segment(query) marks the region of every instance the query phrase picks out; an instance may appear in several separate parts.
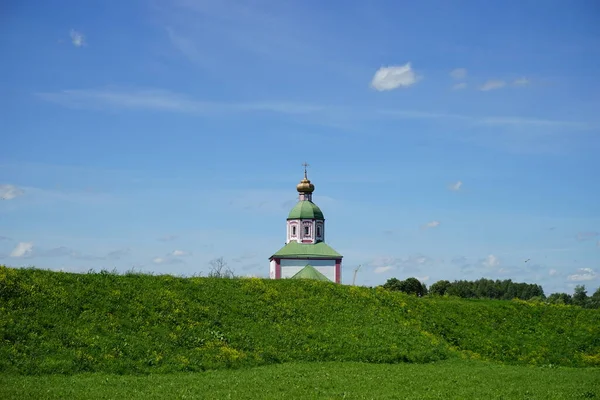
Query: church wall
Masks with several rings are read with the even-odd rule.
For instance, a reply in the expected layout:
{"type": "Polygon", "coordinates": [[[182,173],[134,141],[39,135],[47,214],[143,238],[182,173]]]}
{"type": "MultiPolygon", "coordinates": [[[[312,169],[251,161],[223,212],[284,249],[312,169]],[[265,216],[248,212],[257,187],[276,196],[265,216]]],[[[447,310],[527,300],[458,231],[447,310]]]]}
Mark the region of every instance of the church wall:
{"type": "Polygon", "coordinates": [[[270,269],[269,273],[270,279],[275,279],[276,277],[276,262],[275,260],[271,260],[270,263],[270,269]]]}

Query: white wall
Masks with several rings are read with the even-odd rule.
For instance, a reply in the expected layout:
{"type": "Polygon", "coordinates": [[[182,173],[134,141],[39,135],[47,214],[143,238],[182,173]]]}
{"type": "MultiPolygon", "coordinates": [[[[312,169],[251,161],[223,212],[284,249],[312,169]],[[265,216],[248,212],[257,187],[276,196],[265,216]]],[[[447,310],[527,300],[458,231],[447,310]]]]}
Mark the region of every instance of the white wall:
{"type": "Polygon", "coordinates": [[[270,271],[269,273],[270,279],[275,279],[276,277],[276,264],[275,260],[271,260],[270,263],[270,271]]]}

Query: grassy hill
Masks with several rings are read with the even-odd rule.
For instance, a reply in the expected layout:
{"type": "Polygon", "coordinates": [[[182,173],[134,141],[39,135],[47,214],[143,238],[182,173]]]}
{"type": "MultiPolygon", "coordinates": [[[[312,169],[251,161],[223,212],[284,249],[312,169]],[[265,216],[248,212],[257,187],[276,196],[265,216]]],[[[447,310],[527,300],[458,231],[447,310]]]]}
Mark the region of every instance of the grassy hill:
{"type": "Polygon", "coordinates": [[[568,306],[553,306],[517,301],[467,300],[448,298],[420,298],[379,289],[344,286],[326,282],[287,280],[184,278],[135,274],[122,275],[107,273],[75,274],[32,269],[16,269],[0,266],[0,372],[23,374],[70,373],[87,371],[117,373],[195,371],[290,362],[323,361],[358,361],[374,363],[423,363],[457,357],[476,358],[515,364],[577,366],[600,366],[600,311],[568,306]]]}

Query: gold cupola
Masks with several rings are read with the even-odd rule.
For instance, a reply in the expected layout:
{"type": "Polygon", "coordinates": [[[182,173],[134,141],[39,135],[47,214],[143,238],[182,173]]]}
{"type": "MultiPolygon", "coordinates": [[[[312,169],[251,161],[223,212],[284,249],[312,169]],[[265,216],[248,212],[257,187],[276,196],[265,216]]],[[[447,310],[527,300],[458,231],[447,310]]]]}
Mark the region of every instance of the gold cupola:
{"type": "Polygon", "coordinates": [[[312,194],[314,191],[315,187],[307,177],[307,167],[309,166],[306,162],[303,164],[304,168],[304,177],[297,186],[297,191],[299,192],[300,200],[301,201],[307,200],[312,202],[312,194]]]}

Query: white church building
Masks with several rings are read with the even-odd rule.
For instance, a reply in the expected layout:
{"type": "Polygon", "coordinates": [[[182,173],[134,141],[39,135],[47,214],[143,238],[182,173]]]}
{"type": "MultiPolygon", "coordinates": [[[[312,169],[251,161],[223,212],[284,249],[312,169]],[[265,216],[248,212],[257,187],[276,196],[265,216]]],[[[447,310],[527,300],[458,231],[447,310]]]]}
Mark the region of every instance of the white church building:
{"type": "Polygon", "coordinates": [[[304,177],[296,187],[299,194],[299,200],[289,213],[286,224],[287,232],[286,245],[270,257],[270,279],[295,278],[303,278],[327,280],[337,283],[341,283],[341,264],[343,256],[325,243],[325,218],[320,208],[312,202],[312,194],[314,190],[314,186],[308,178],[306,168],[308,164],[304,163],[304,177]]]}

